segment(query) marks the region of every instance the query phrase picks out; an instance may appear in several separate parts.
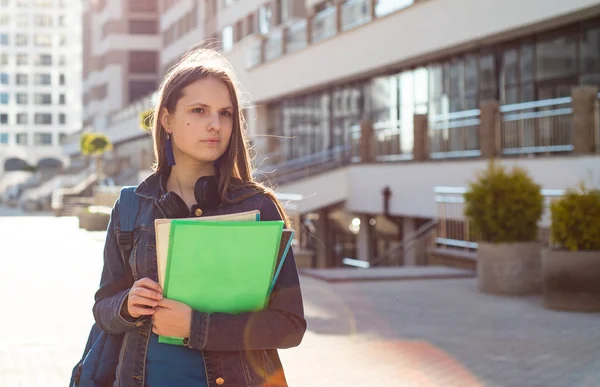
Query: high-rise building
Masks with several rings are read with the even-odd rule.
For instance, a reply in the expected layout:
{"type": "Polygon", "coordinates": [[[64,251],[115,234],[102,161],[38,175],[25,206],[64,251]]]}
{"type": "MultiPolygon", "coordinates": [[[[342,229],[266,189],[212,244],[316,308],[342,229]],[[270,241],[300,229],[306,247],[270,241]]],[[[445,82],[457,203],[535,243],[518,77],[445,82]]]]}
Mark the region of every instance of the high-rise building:
{"type": "MultiPolygon", "coordinates": [[[[312,241],[318,266],[338,266],[346,256],[380,263],[384,260],[417,264],[421,253],[432,246],[460,247],[469,252],[475,246],[459,209],[452,215],[447,208],[462,202],[461,192],[490,158],[499,158],[505,164],[521,164],[544,189],[563,190],[583,180],[600,186],[600,123],[598,117],[598,88],[600,84],[600,2],[596,0],[310,0],[166,0],[160,2],[160,74],[164,73],[191,45],[208,38],[217,38],[221,52],[231,61],[245,92],[252,96],[254,108],[244,111],[259,154],[271,156],[261,168],[280,191],[305,195],[298,209],[314,237],[305,237],[304,227],[297,226],[302,244],[312,241]],[[428,240],[436,226],[440,225],[434,242],[428,240]]],[[[117,143],[111,157],[129,158],[141,170],[150,168],[152,147],[150,137],[138,128],[138,113],[152,106],[150,95],[113,113],[105,131],[117,143]]],[[[127,90],[127,82],[114,87],[127,90]]],[[[123,92],[119,101],[129,100],[123,92]]]]}
{"type": "Polygon", "coordinates": [[[5,173],[31,167],[46,168],[60,168],[68,161],[62,153],[60,142],[64,137],[81,127],[81,1],[61,0],[0,0],[0,176],[5,173]]]}

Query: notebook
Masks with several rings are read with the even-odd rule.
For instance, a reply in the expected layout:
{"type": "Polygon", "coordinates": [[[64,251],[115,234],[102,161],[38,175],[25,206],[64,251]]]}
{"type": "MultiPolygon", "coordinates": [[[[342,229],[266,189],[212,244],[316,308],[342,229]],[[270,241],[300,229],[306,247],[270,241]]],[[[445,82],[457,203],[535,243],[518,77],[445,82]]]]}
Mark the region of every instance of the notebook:
{"type": "MultiPolygon", "coordinates": [[[[158,277],[159,283],[164,290],[164,279],[167,262],[167,257],[171,228],[171,222],[175,219],[156,219],[155,222],[156,246],[158,277]]],[[[185,218],[186,220],[193,221],[260,221],[260,212],[256,210],[251,211],[236,213],[221,215],[201,217],[191,218],[185,218]]]]}
{"type": "MultiPolygon", "coordinates": [[[[276,271],[280,269],[278,259],[282,236],[291,234],[283,232],[283,221],[207,221],[201,222],[185,219],[176,219],[171,222],[171,230],[165,276],[164,297],[185,303],[196,310],[209,313],[219,312],[235,314],[263,309],[267,304],[276,271]]],[[[159,342],[179,345],[183,345],[183,339],[160,336],[159,342]]],[[[279,262],[283,263],[284,254],[279,262]]]]}

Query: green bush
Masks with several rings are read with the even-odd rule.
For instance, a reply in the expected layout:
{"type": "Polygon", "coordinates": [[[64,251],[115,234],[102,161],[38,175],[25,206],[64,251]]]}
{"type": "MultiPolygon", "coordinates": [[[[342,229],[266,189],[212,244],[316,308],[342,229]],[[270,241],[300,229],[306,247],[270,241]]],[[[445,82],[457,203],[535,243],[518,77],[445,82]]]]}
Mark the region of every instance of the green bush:
{"type": "Polygon", "coordinates": [[[587,190],[583,184],[579,190],[570,190],[561,198],[555,201],[551,205],[551,214],[552,218],[551,231],[551,235],[552,241],[572,251],[585,250],[600,250],[600,190],[587,190]]]}
{"type": "Polygon", "coordinates": [[[465,195],[465,214],[473,229],[480,237],[484,241],[492,243],[508,243],[533,241],[537,239],[537,223],[541,217],[544,206],[544,200],[541,193],[541,187],[533,181],[525,170],[519,167],[513,167],[510,172],[501,164],[491,161],[486,170],[479,173],[476,181],[470,184],[470,189],[465,195]]]}
{"type": "Polygon", "coordinates": [[[101,133],[86,133],[81,134],[80,141],[80,150],[83,155],[100,155],[107,151],[112,150],[112,145],[108,137],[101,133]]]}

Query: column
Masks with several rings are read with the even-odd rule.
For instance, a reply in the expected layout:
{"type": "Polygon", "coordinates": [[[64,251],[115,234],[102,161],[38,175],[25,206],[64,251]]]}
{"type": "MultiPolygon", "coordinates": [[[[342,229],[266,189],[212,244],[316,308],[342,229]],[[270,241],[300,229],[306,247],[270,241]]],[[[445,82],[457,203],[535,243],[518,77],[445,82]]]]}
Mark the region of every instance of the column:
{"type": "Polygon", "coordinates": [[[403,233],[404,255],[404,266],[416,266],[416,258],[415,249],[409,245],[410,240],[413,235],[413,233],[416,229],[415,219],[410,217],[403,217],[403,233]]]}
{"type": "Polygon", "coordinates": [[[369,163],[375,161],[374,143],[373,124],[369,121],[363,121],[360,125],[361,135],[359,149],[360,161],[363,163],[369,163]]]}
{"type": "Polygon", "coordinates": [[[572,135],[573,153],[578,154],[583,154],[594,153],[596,142],[600,140],[595,138],[595,131],[597,130],[596,113],[598,106],[597,98],[598,88],[594,86],[577,86],[572,89],[572,107],[573,111],[572,124],[572,135]]]}
{"type": "Polygon", "coordinates": [[[423,114],[415,114],[413,119],[414,123],[413,127],[414,135],[413,156],[414,160],[419,161],[429,160],[430,151],[429,146],[428,120],[428,116],[423,114]]]}
{"type": "Polygon", "coordinates": [[[359,233],[357,239],[357,252],[358,256],[357,259],[367,262],[371,262],[375,258],[373,255],[374,246],[373,235],[373,227],[370,223],[371,216],[367,215],[359,215],[360,222],[360,226],[359,233]]]}
{"type": "Polygon", "coordinates": [[[482,158],[491,158],[501,154],[501,118],[499,108],[499,103],[496,101],[485,101],[480,106],[480,121],[479,136],[481,155],[482,158]]]}
{"type": "Polygon", "coordinates": [[[328,214],[329,216],[329,209],[323,209],[319,211],[319,219],[317,224],[316,235],[317,240],[315,241],[316,249],[316,264],[317,268],[325,268],[330,266],[330,262],[332,258],[332,247],[328,214]]]}

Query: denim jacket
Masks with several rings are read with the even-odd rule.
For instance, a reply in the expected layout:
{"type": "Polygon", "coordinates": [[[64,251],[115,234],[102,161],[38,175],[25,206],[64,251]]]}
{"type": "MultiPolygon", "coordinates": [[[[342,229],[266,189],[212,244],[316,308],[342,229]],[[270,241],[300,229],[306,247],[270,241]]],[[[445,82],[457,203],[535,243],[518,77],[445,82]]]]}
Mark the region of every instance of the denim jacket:
{"type": "MultiPolygon", "coordinates": [[[[192,314],[191,331],[187,346],[203,352],[207,378],[209,387],[225,386],[238,387],[270,386],[278,387],[287,385],[277,350],[298,346],[302,341],[306,328],[299,278],[292,249],[290,249],[270,298],[267,308],[260,311],[234,315],[222,313],[204,313],[194,310],[192,314]]],[[[110,334],[125,333],[119,359],[114,387],[143,387],[145,379],[145,361],[151,329],[151,318],[146,316],[134,321],[124,318],[121,312],[132,284],[125,280],[125,270],[116,239],[119,226],[119,214],[115,203],[108,228],[104,252],[104,265],[99,289],[96,293],[93,311],[95,319],[101,328],[110,334]]],[[[128,262],[135,281],[145,277],[158,281],[155,240],[154,219],[166,217],[156,203],[158,198],[165,193],[166,175],[153,174],[136,188],[135,193],[140,196],[140,206],[134,229],[134,243],[128,262]]],[[[256,194],[236,204],[225,204],[215,209],[206,209],[202,216],[215,215],[260,209],[261,220],[281,220],[280,216],[272,200],[263,194],[256,194]]]]}

